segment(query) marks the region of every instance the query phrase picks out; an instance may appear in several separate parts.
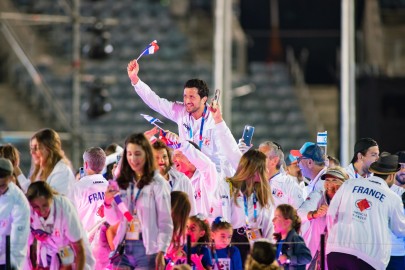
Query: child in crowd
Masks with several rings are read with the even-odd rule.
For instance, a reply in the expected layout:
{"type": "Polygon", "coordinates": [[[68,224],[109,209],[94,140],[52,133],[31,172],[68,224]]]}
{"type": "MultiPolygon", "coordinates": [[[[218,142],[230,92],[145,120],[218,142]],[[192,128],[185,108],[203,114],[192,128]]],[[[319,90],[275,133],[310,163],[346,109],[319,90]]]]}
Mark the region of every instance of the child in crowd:
{"type": "MultiPolygon", "coordinates": [[[[187,224],[187,233],[190,237],[191,245],[191,259],[193,263],[193,269],[200,270],[206,269],[211,270],[212,268],[212,259],[211,254],[207,246],[210,241],[210,230],[207,219],[201,214],[198,214],[189,218],[187,224]]],[[[185,250],[187,253],[187,248],[185,245],[185,250]]]]}
{"type": "Polygon", "coordinates": [[[272,243],[267,239],[257,239],[254,243],[247,258],[245,265],[245,270],[279,270],[278,264],[275,258],[275,250],[272,243]]]}
{"type": "Polygon", "coordinates": [[[278,260],[279,264],[283,266],[285,270],[295,269],[296,270],[305,270],[306,266],[312,259],[311,252],[305,244],[303,238],[299,235],[301,224],[301,220],[297,214],[296,210],[290,204],[280,204],[275,211],[273,221],[275,236],[277,242],[276,259],[278,260]]]}
{"type": "Polygon", "coordinates": [[[217,217],[213,222],[211,226],[212,237],[214,244],[212,248],[213,262],[213,269],[218,270],[222,269],[227,270],[243,270],[242,265],[241,256],[238,248],[234,246],[230,246],[231,238],[232,240],[233,229],[231,224],[221,217],[217,217]]]}
{"type": "Polygon", "coordinates": [[[173,231],[172,240],[167,252],[165,256],[167,267],[166,265],[166,270],[174,269],[175,265],[178,265],[187,263],[186,252],[182,249],[185,243],[186,231],[187,223],[191,209],[191,206],[188,195],[184,192],[180,191],[171,191],[171,214],[173,222],[173,231]]]}

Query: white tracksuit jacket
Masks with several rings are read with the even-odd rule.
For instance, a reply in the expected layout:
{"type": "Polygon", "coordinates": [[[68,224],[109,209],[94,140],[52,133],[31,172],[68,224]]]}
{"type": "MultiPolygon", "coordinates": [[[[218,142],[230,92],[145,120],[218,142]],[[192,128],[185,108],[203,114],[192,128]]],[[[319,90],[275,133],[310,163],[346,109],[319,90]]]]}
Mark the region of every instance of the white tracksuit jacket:
{"type": "Polygon", "coordinates": [[[398,195],[391,191],[386,182],[380,178],[373,176],[367,179],[362,178],[356,179],[349,179],[341,186],[330,203],[327,215],[328,232],[328,238],[326,248],[326,253],[335,252],[350,254],[356,256],[377,269],[385,269],[389,262],[391,250],[391,240],[390,229],[398,236],[405,236],[405,217],[402,202],[398,195]]]}
{"type": "MultiPolygon", "coordinates": [[[[136,207],[139,220],[140,220],[142,232],[143,242],[147,255],[155,254],[161,251],[166,252],[172,239],[173,225],[171,215],[170,186],[166,180],[160,175],[159,171],[155,171],[155,172],[152,182],[144,187],[140,193],[136,207]]],[[[124,239],[126,232],[127,224],[127,220],[119,210],[115,202],[113,202],[110,208],[105,207],[104,212],[107,222],[113,224],[120,223],[114,241],[114,245],[117,247],[120,242],[124,239]]],[[[125,190],[120,189],[120,195],[123,202],[127,207],[129,209],[131,194],[131,188],[129,187],[125,190]]],[[[137,194],[138,188],[134,187],[134,194],[137,194]]]]}
{"type": "MultiPolygon", "coordinates": [[[[181,140],[190,140],[199,145],[200,139],[200,129],[202,118],[196,120],[186,111],[185,106],[182,102],[173,102],[163,98],[161,98],[146,84],[140,80],[138,82],[134,87],[135,91],[145,103],[147,105],[152,109],[178,124],[178,134],[181,140]]],[[[203,140],[201,151],[209,157],[216,165],[217,171],[220,171],[220,154],[214,139],[215,137],[215,123],[208,109],[207,110],[204,123],[202,135],[203,140]]]]}

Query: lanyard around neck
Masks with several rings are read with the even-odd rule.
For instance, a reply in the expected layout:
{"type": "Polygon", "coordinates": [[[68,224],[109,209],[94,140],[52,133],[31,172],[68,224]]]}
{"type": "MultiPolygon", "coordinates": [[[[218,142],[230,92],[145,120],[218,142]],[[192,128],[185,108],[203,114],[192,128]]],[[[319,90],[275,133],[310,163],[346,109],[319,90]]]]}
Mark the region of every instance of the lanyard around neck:
{"type": "Polygon", "coordinates": [[[140,193],[142,189],[143,188],[138,189],[137,193],[136,194],[134,199],[134,188],[135,184],[133,182],[131,185],[131,194],[130,213],[133,214],[133,213],[136,214],[136,208],[137,200],[139,199],[140,193]]]}
{"type": "MultiPolygon", "coordinates": [[[[202,137],[204,127],[206,114],[207,110],[208,107],[205,104],[204,110],[202,116],[202,118],[200,127],[199,138],[199,145],[201,151],[203,140],[203,135],[202,137]]],[[[189,133],[190,139],[193,140],[193,134],[191,126],[190,125],[189,133]]],[[[190,116],[191,118],[191,113],[190,116]]]]}
{"type": "MultiPolygon", "coordinates": [[[[244,196],[244,205],[245,217],[246,227],[249,228],[249,221],[248,204],[248,199],[246,195],[244,193],[243,198],[244,196]]],[[[253,215],[254,213],[254,222],[258,221],[257,220],[257,199],[255,191],[254,191],[252,195],[253,195],[253,200],[254,210],[253,215]]]]}

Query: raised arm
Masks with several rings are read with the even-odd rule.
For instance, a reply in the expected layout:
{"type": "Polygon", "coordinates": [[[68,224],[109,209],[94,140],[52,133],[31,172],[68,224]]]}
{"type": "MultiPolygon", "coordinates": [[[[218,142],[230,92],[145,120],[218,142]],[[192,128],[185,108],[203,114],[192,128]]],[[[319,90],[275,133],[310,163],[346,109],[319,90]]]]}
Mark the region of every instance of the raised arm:
{"type": "Polygon", "coordinates": [[[230,164],[235,171],[238,166],[240,160],[242,156],[242,153],[239,148],[229,128],[226,124],[222,117],[220,106],[218,105],[215,110],[210,107],[211,113],[216,125],[216,140],[220,148],[223,155],[230,164]]]}
{"type": "Polygon", "coordinates": [[[158,96],[149,86],[139,79],[138,74],[139,70],[139,66],[136,60],[132,60],[128,65],[127,69],[128,75],[130,79],[135,91],[139,96],[145,103],[147,105],[152,109],[157,112],[161,114],[165,117],[173,121],[177,121],[179,115],[176,113],[183,109],[183,104],[181,103],[172,102],[158,96]]]}

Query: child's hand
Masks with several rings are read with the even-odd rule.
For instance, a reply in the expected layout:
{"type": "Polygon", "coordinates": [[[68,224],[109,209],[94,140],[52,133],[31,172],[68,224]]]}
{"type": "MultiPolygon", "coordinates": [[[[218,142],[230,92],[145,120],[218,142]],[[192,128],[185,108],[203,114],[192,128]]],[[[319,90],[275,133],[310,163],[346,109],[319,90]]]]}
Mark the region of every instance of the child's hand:
{"type": "Polygon", "coordinates": [[[278,260],[282,265],[286,263],[288,258],[285,254],[283,254],[279,256],[278,260]]]}

